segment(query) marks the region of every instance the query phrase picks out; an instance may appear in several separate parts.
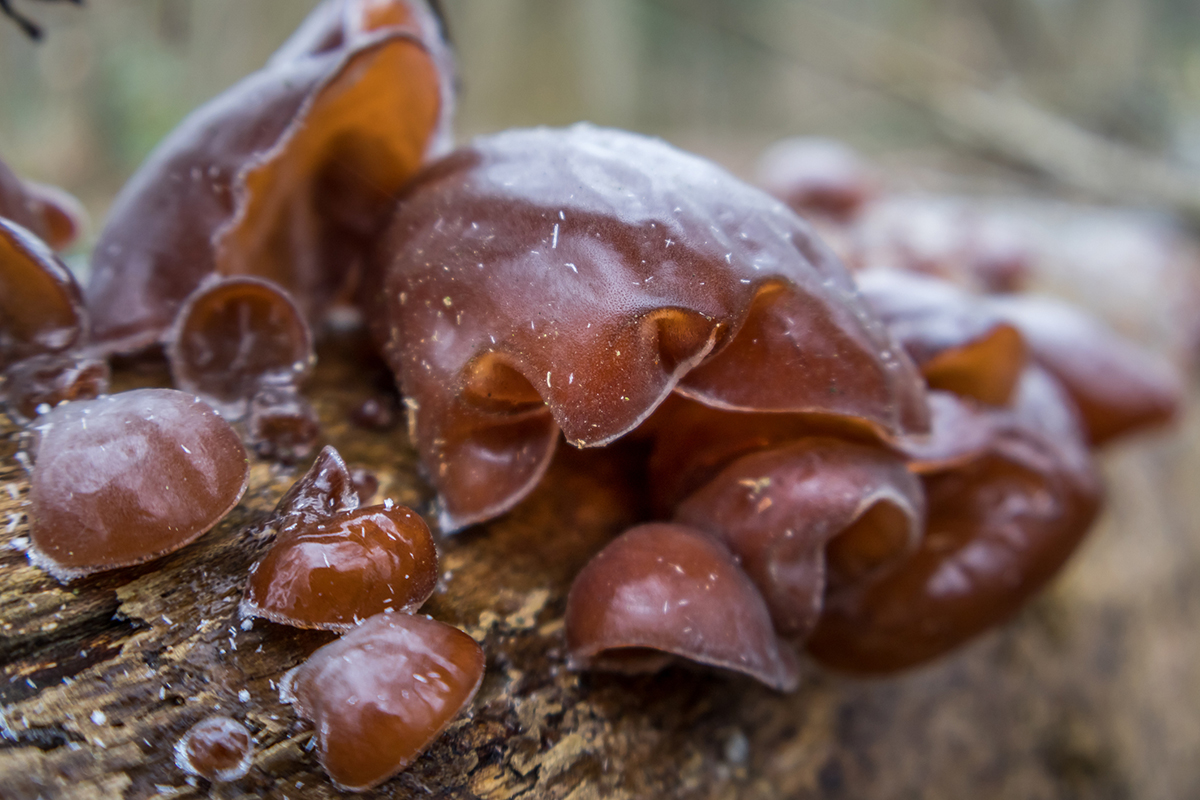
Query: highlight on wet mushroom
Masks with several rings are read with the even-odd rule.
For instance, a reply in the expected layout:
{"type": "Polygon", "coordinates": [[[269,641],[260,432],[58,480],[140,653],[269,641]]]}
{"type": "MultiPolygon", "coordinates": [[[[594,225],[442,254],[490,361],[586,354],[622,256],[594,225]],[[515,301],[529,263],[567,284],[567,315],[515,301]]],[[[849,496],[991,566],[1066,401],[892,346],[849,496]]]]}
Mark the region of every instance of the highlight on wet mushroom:
{"type": "Polygon", "coordinates": [[[227,716],[216,715],[208,717],[191,727],[175,745],[175,761],[177,766],[187,774],[201,777],[214,782],[225,782],[237,780],[245,776],[251,766],[254,752],[253,741],[250,731],[241,723],[227,716]]]}
{"type": "Polygon", "coordinates": [[[280,685],[280,700],[293,705],[298,715],[314,722],[318,756],[323,767],[339,788],[352,791],[368,790],[408,767],[473,700],[484,675],[484,652],[466,632],[424,616],[386,613],[371,617],[336,641],[317,650],[308,660],[285,675],[280,685]]]}
{"type": "Polygon", "coordinates": [[[210,529],[236,505],[247,485],[249,468],[246,452],[232,428],[214,410],[192,395],[170,389],[143,389],[63,404],[41,416],[33,427],[38,437],[31,480],[30,560],[63,582],[96,572],[143,563],[180,549],[210,529]]]}

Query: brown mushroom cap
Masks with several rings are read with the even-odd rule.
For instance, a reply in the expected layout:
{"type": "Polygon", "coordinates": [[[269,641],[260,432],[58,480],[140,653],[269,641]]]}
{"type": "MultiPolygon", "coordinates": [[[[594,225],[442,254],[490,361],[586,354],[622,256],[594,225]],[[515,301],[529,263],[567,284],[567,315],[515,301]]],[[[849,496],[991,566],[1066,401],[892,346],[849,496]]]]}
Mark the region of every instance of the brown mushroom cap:
{"type": "Polygon", "coordinates": [[[384,312],[376,316],[377,333],[406,397],[424,463],[445,504],[444,527],[455,528],[502,513],[528,492],[546,465],[560,428],[575,446],[601,446],[637,427],[673,389],[710,406],[741,410],[829,414],[857,418],[882,433],[922,429],[927,423],[922,384],[912,365],[861,302],[847,273],[798,217],[777,202],[710,164],[646,137],[581,124],[565,130],[519,130],[483,138],[428,168],[407,191],[377,259],[386,279],[384,312]]]}
{"type": "Polygon", "coordinates": [[[1023,338],[1015,327],[988,309],[985,303],[946,281],[937,278],[887,269],[870,269],[856,274],[855,279],[866,301],[916,363],[931,388],[950,391],[994,405],[1004,405],[1009,401],[1026,363],[1026,348],[1023,338]]]}
{"type": "Polygon", "coordinates": [[[738,459],[679,506],[675,520],[722,538],[763,595],[777,631],[786,636],[805,636],[816,622],[828,584],[859,584],[885,573],[888,567],[916,551],[924,526],[924,495],[918,479],[907,470],[903,459],[883,449],[826,438],[810,438],[738,459]]]}
{"type": "Polygon", "coordinates": [[[338,451],[332,445],[326,445],[320,452],[307,472],[286,491],[277,504],[271,515],[270,524],[283,534],[289,532],[301,524],[310,524],[337,513],[358,509],[361,499],[355,487],[351,472],[338,451]]]}
{"type": "Polygon", "coordinates": [[[573,667],[636,672],[655,671],[667,665],[673,655],[706,665],[746,674],[781,692],[795,689],[799,677],[796,655],[773,631],[770,614],[757,589],[722,542],[689,526],[654,522],[628,530],[598,553],[575,578],[568,597],[565,626],[573,667]]]}
{"type": "Polygon", "coordinates": [[[425,39],[432,31],[420,0],[353,0],[319,7],[314,25],[304,28],[269,65],[190,114],[152,154],[117,197],[95,250],[87,297],[93,316],[94,337],[113,350],[132,350],[152,343],[170,324],[183,301],[208,275],[257,275],[271,279],[291,292],[307,316],[313,317],[353,289],[364,244],[389,215],[395,194],[428,155],[444,149],[448,140],[447,52],[443,42],[425,39]]]}
{"type": "Polygon", "coordinates": [[[1014,409],[991,412],[1008,420],[995,428],[995,437],[985,453],[969,462],[923,478],[928,506],[928,526],[919,550],[878,581],[848,589],[826,598],[825,609],[806,647],[813,656],[828,666],[853,672],[874,673],[896,671],[929,660],[1010,617],[1059,570],[1085,534],[1098,509],[1101,491],[1073,406],[1052,378],[1036,368],[1024,376],[1014,409]]]}
{"type": "Polygon", "coordinates": [[[79,202],[61,189],[21,180],[0,160],[0,216],[27,229],[55,250],[60,250],[71,244],[83,229],[85,214],[79,202]]]}
{"type": "Polygon", "coordinates": [[[484,652],[466,633],[426,617],[401,614],[379,614],[367,620],[340,639],[317,650],[305,663],[285,675],[280,687],[280,700],[295,705],[298,715],[315,722],[317,746],[321,763],[339,788],[355,791],[367,790],[407,767],[472,700],[483,678],[484,652]]]}
{"type": "Polygon", "coordinates": [[[800,214],[824,215],[841,222],[850,221],[877,192],[876,179],[868,165],[852,148],[836,140],[817,137],[793,137],[775,143],[762,154],[757,166],[758,184],[800,214]]]}
{"type": "Polygon", "coordinates": [[[309,373],[315,360],[309,326],[291,298],[281,287],[264,279],[240,276],[207,281],[191,294],[181,309],[168,339],[167,354],[176,388],[201,396],[230,420],[244,415],[250,400],[266,381],[297,383],[309,373]]]}
{"type": "Polygon", "coordinates": [[[252,566],[240,610],[243,617],[257,616],[297,627],[346,631],[367,617],[386,612],[412,613],[427,600],[437,582],[437,556],[432,536],[422,519],[409,508],[388,504],[339,512],[318,520],[306,522],[282,534],[261,561],[252,566]]]}
{"type": "Polygon", "coordinates": [[[98,571],[142,563],[181,548],[211,528],[238,502],[248,483],[247,455],[235,432],[215,411],[192,395],[168,389],[142,389],[59,406],[40,418],[35,428],[40,434],[31,484],[32,516],[30,559],[64,581],[98,571]]]}
{"type": "Polygon", "coordinates": [[[177,766],[188,774],[200,776],[212,781],[232,781],[241,778],[248,772],[253,756],[253,742],[250,731],[241,723],[227,716],[211,716],[197,723],[175,745],[175,757],[177,766]]]}

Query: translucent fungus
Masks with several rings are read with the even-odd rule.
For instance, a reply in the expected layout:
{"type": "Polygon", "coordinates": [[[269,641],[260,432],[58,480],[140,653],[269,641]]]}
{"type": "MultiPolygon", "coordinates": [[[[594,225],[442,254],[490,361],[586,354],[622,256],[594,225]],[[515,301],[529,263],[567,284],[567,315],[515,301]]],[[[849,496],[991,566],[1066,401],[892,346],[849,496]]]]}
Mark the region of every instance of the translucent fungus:
{"type": "Polygon", "coordinates": [[[250,731],[241,723],[226,716],[212,716],[201,721],[188,730],[175,746],[175,758],[177,766],[188,774],[200,776],[214,782],[237,781],[248,772],[253,756],[253,743],[250,731]]]}
{"type": "Polygon", "coordinates": [[[327,445],[320,452],[307,472],[289,488],[281,498],[273,512],[270,523],[280,532],[287,533],[302,524],[308,525],[337,513],[357,509],[362,499],[357,491],[352,473],[336,449],[327,445]]]}
{"type": "Polygon", "coordinates": [[[144,389],[61,405],[40,418],[34,428],[39,434],[32,480],[31,559],[61,580],[148,561],[179,549],[210,529],[238,502],[248,483],[248,463],[245,451],[234,431],[215,411],[191,395],[168,389],[144,389]]]}
{"type": "Polygon", "coordinates": [[[364,618],[388,611],[411,613],[421,606],[433,591],[437,578],[437,557],[433,540],[423,520],[406,506],[379,505],[340,512],[292,527],[280,536],[265,557],[252,568],[240,610],[243,616],[256,616],[299,627],[347,631],[364,618]]]}
{"type": "Polygon", "coordinates": [[[367,620],[340,639],[317,650],[305,663],[285,675],[280,686],[280,700],[294,705],[298,715],[314,722],[320,762],[339,789],[359,791],[375,786],[408,766],[473,699],[484,675],[484,651],[464,632],[423,616],[380,614],[367,620]]]}
{"type": "Polygon", "coordinates": [[[57,188],[21,180],[2,162],[0,162],[0,216],[28,230],[55,250],[60,250],[71,244],[83,230],[85,214],[79,202],[68,194],[57,188]]]}
{"type": "Polygon", "coordinates": [[[628,530],[593,558],[577,576],[569,592],[565,621],[572,666],[632,672],[657,671],[678,656],[702,664],[746,674],[779,691],[791,691],[798,683],[798,668],[795,654],[776,635],[764,600],[723,543],[693,528],[678,524],[651,523],[628,530]]]}

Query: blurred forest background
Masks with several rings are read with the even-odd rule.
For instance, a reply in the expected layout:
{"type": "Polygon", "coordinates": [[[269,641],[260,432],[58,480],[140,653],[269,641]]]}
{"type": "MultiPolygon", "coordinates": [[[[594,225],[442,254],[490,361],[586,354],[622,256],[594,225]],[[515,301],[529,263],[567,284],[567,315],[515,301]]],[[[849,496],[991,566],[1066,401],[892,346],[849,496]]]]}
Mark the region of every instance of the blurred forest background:
{"type": "MultiPolygon", "coordinates": [[[[1189,170],[1200,167],[1200,4],[1187,0],[446,0],[443,5],[458,52],[462,89],[457,127],[461,137],[517,125],[564,124],[582,119],[657,134],[746,174],[764,146],[786,135],[819,134],[839,137],[909,173],[951,165],[954,173],[985,174],[997,162],[1021,168],[1004,179],[1051,177],[1060,184],[1099,199],[1165,202],[1196,218],[1200,200],[1189,170]]],[[[0,155],[27,178],[59,184],[82,196],[98,226],[108,200],[153,145],[192,108],[259,66],[315,3],[305,0],[87,0],[82,8],[67,3],[13,0],[14,6],[44,26],[46,39],[35,44],[5,20],[0,25],[0,155]]]]}

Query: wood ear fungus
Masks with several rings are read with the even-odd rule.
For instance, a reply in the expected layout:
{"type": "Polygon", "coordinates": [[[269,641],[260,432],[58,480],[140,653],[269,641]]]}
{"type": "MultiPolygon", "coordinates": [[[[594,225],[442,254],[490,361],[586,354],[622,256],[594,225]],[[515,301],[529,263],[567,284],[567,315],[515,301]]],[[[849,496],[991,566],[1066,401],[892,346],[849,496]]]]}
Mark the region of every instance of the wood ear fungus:
{"type": "Polygon", "coordinates": [[[39,435],[31,486],[32,512],[30,559],[62,581],[101,571],[145,562],[179,549],[210,529],[237,503],[246,488],[249,470],[246,453],[235,432],[215,411],[192,395],[165,389],[144,389],[61,405],[41,417],[35,427],[39,435]]]}
{"type": "Polygon", "coordinates": [[[705,665],[746,674],[779,691],[794,690],[800,677],[795,653],[775,633],[768,610],[757,588],[740,568],[732,554],[720,541],[686,525],[653,522],[626,531],[597,554],[577,576],[569,592],[565,623],[573,667],[633,672],[657,671],[677,656],[705,665]]]}
{"type": "Polygon", "coordinates": [[[175,758],[177,766],[186,773],[202,777],[213,782],[224,782],[237,780],[245,776],[252,762],[253,754],[253,742],[250,732],[242,723],[226,716],[212,716],[201,721],[188,730],[175,746],[175,758]]]}
{"type": "Polygon", "coordinates": [[[422,0],[351,0],[324,4],[268,65],[193,112],[150,156],[117,197],[95,249],[87,296],[96,340],[112,351],[134,350],[153,343],[170,325],[183,301],[210,275],[259,275],[291,291],[310,320],[353,290],[364,245],[390,211],[393,194],[409,179],[424,159],[446,147],[450,106],[448,52],[422,0]]]}
{"type": "Polygon", "coordinates": [[[337,786],[343,790],[361,791],[377,785],[408,766],[473,699],[484,674],[484,653],[477,643],[462,631],[426,617],[401,614],[379,614],[367,620],[340,639],[317,650],[305,663],[285,675],[280,687],[280,700],[293,704],[299,716],[314,721],[320,762],[337,786]]]}
{"type": "Polygon", "coordinates": [[[870,169],[861,157],[845,144],[835,140],[816,137],[794,137],[776,143],[763,153],[757,166],[759,185],[802,215],[821,215],[840,222],[847,222],[855,217],[866,203],[877,194],[876,181],[870,169]]]}
{"type": "Polygon", "coordinates": [[[61,250],[73,243],[84,227],[85,212],[77,200],[65,192],[57,188],[21,180],[0,160],[0,216],[28,230],[55,250],[61,250]]]}

